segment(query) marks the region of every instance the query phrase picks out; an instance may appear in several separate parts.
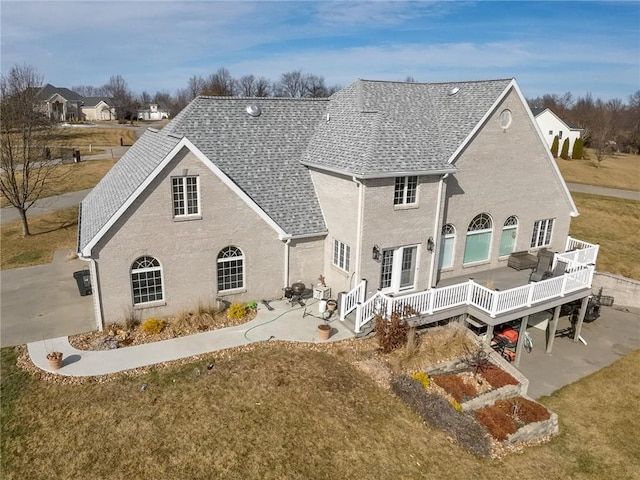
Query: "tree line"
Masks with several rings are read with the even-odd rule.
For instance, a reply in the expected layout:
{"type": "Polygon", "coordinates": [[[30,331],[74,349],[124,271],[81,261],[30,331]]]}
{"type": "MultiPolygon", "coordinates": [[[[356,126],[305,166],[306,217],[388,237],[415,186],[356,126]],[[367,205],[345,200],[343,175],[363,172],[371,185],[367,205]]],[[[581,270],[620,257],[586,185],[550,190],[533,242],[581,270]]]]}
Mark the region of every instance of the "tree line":
{"type": "Polygon", "coordinates": [[[319,98],[328,97],[342,88],[338,85],[328,86],[323,76],[296,70],[283,73],[276,82],[262,76],[257,77],[252,74],[234,78],[228,69],[221,67],[215,72],[206,77],[195,75],[189,78],[185,87],[177,90],[173,95],[166,91],[159,91],[152,95],[145,90],[138,94],[132,92],[121,75],[112,75],[107,83],[101,86],[81,85],[72,86],[71,90],[85,97],[107,97],[112,98],[118,110],[117,115],[128,119],[134,115],[136,110],[151,103],[155,103],[168,109],[173,117],[190,102],[198,96],[284,97],[295,98],[319,98]]]}
{"type": "Polygon", "coordinates": [[[574,124],[583,129],[582,136],[585,146],[594,149],[599,161],[608,154],[618,151],[629,153],[638,153],[640,149],[640,89],[629,96],[627,102],[617,98],[607,101],[596,99],[589,93],[582,97],[574,98],[571,92],[567,92],[562,95],[552,94],[546,94],[535,98],[527,99],[529,105],[532,109],[539,108],[548,108],[563,120],[574,124]]]}

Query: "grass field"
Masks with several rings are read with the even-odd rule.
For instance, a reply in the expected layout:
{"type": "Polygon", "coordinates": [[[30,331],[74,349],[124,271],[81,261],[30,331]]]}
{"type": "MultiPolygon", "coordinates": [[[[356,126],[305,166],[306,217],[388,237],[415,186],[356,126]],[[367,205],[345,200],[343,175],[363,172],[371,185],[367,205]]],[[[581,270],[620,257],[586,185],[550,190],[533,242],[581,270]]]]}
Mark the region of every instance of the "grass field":
{"type": "MultiPolygon", "coordinates": [[[[118,159],[108,159],[106,160],[95,160],[86,162],[58,165],[55,169],[50,184],[43,193],[42,198],[74,191],[82,190],[94,187],[114,165],[118,159]]],[[[3,195],[0,199],[0,207],[4,207],[10,204],[3,195]]]]}
{"type": "Polygon", "coordinates": [[[640,280],[640,263],[636,260],[640,247],[640,202],[601,196],[574,193],[572,194],[580,215],[571,221],[570,235],[581,240],[599,244],[600,248],[596,268],[600,271],[605,271],[635,279],[640,280]]]}
{"type": "Polygon", "coordinates": [[[34,379],[15,367],[15,350],[2,349],[2,471],[4,479],[85,478],[116,479],[138,478],[241,479],[348,479],[416,478],[470,480],[505,478],[532,479],[633,479],[640,470],[640,443],[633,437],[640,428],[636,402],[640,389],[636,376],[640,353],[631,354],[611,366],[561,390],[541,401],[559,415],[561,434],[547,444],[526,449],[523,453],[493,460],[476,458],[447,439],[443,433],[428,427],[396,397],[372,381],[345,358],[299,346],[262,344],[216,360],[213,370],[206,369],[209,358],[132,377],[101,383],[88,381],[83,385],[63,385],[34,379]]]}
{"type": "Polygon", "coordinates": [[[77,233],[77,225],[78,207],[72,207],[67,209],[48,214],[31,217],[29,224],[32,235],[26,238],[22,237],[21,222],[17,221],[1,225],[0,234],[2,248],[0,252],[0,268],[5,269],[49,263],[53,260],[53,254],[55,250],[65,249],[76,251],[77,233]]]}
{"type": "MultiPolygon", "coordinates": [[[[557,162],[558,166],[565,180],[570,183],[575,183],[593,185],[627,190],[640,191],[640,155],[620,154],[614,157],[607,158],[597,167],[595,160],[564,160],[558,157],[557,162]]],[[[590,154],[591,158],[595,158],[595,154],[590,154]]]]}
{"type": "Polygon", "coordinates": [[[61,128],[57,129],[56,135],[53,140],[54,145],[81,147],[90,145],[109,146],[119,146],[121,137],[125,145],[132,145],[136,139],[135,131],[131,128],[111,128],[89,127],[85,128],[79,127],[75,128],[69,127],[67,128],[61,128]]]}

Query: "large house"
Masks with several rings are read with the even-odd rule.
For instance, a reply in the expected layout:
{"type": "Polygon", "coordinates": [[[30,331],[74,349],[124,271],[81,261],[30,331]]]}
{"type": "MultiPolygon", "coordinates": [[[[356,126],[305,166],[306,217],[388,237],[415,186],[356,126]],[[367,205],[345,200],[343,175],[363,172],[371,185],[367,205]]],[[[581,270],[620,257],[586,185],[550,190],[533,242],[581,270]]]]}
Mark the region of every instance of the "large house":
{"type": "Polygon", "coordinates": [[[98,323],[122,320],[132,309],[143,317],[167,315],[218,298],[241,301],[282,298],[284,288],[298,282],[312,285],[322,275],[334,298],[343,291],[341,319],[351,310],[357,313],[356,331],[371,317],[367,302],[375,300],[378,308],[392,299],[424,299],[424,312],[446,314],[446,308],[475,304],[473,315],[489,325],[541,308],[588,295],[595,256],[590,253],[579,261],[576,256],[595,246],[567,242],[571,217],[579,213],[515,79],[428,84],[360,80],[326,99],[198,97],[160,131],[149,128],[81,203],[78,255],[89,262],[98,323]],[[545,248],[559,253],[571,273],[512,293],[479,288],[451,291],[444,300],[419,296],[450,290],[431,288],[444,281],[506,266],[513,251],[537,252],[545,248]]]}
{"type": "Polygon", "coordinates": [[[98,120],[102,121],[113,120],[116,118],[116,107],[114,101],[108,97],[84,97],[82,107],[81,105],[82,119],[88,121],[94,121],[98,120]]]}
{"type": "Polygon", "coordinates": [[[576,140],[582,136],[582,129],[578,126],[570,122],[563,120],[548,108],[533,109],[534,117],[538,125],[549,148],[551,148],[555,138],[558,137],[558,152],[560,152],[565,139],[569,139],[569,156],[573,152],[573,148],[576,140]]]}
{"type": "Polygon", "coordinates": [[[48,118],[55,121],[62,122],[82,119],[82,107],[84,100],[82,96],[66,88],[62,88],[47,84],[38,91],[37,98],[40,103],[41,108],[48,118]]]}

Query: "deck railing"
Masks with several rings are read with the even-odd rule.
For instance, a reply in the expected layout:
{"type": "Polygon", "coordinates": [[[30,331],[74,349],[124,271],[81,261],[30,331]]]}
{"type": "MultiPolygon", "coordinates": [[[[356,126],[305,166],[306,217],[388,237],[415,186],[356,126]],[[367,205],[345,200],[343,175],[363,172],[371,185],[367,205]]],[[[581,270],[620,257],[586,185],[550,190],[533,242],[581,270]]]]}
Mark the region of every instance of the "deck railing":
{"type": "Polygon", "coordinates": [[[351,310],[343,314],[346,310],[341,309],[340,320],[352,310],[356,309],[355,332],[359,333],[362,327],[379,314],[389,318],[393,311],[401,310],[406,305],[422,315],[431,315],[436,312],[464,305],[471,305],[493,317],[516,309],[530,307],[534,304],[560,297],[578,290],[591,287],[599,246],[569,238],[567,245],[575,250],[554,255],[554,265],[557,259],[567,263],[566,274],[537,282],[533,282],[523,286],[501,291],[495,291],[476,283],[472,280],[458,284],[395,297],[378,292],[366,301],[359,300],[354,303],[355,298],[364,299],[366,283],[362,282],[353,290],[342,297],[343,306],[350,305],[351,310]]]}
{"type": "Polygon", "coordinates": [[[339,316],[340,320],[344,321],[345,317],[357,307],[359,303],[363,302],[366,296],[366,280],[363,279],[354,289],[340,297],[339,316]]]}

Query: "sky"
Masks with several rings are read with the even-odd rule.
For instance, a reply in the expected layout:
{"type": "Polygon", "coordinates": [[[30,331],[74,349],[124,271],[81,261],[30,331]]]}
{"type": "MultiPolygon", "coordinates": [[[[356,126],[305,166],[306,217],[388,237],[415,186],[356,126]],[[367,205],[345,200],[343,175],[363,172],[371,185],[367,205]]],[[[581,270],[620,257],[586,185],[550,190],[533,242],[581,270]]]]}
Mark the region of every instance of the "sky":
{"type": "Polygon", "coordinates": [[[448,82],[515,77],[527,99],[549,93],[561,95],[570,90],[575,98],[589,93],[595,98],[628,100],[629,95],[640,89],[640,2],[524,1],[401,1],[383,2],[301,1],[259,2],[177,1],[0,1],[0,62],[3,75],[15,64],[33,65],[49,84],[68,88],[75,85],[103,86],[112,75],[121,75],[134,93],[163,91],[173,94],[195,75],[206,77],[225,66],[235,78],[250,74],[277,81],[282,73],[297,70],[325,77],[325,84],[346,86],[359,79],[404,81],[408,76],[419,82],[448,82]]]}

